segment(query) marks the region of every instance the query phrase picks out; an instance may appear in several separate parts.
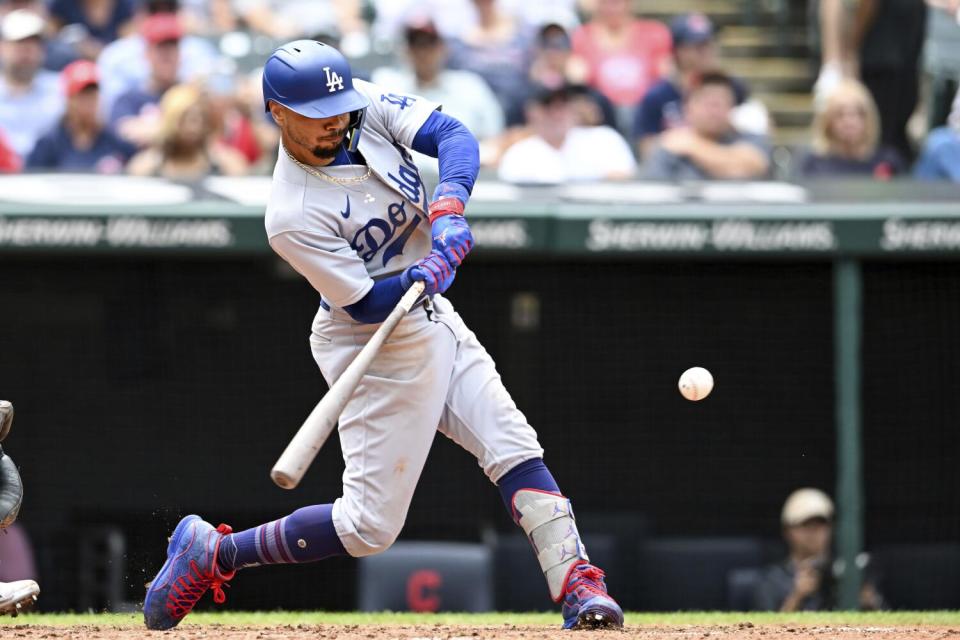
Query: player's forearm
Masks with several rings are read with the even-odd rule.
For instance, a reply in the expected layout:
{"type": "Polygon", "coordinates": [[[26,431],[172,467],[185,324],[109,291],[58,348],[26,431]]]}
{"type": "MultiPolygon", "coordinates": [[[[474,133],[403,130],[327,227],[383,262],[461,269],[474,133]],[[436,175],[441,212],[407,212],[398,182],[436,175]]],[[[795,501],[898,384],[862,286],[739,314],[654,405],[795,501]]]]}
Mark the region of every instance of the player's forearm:
{"type": "Polygon", "coordinates": [[[401,277],[397,275],[375,282],[372,288],[361,300],[344,308],[353,319],[360,323],[373,324],[383,322],[389,314],[395,307],[406,290],[402,283],[401,277]]]}
{"type": "Polygon", "coordinates": [[[843,44],[846,30],[846,10],[843,0],[821,0],[819,8],[819,20],[821,29],[822,53],[822,63],[841,63],[845,57],[843,44]]]}
{"type": "Polygon", "coordinates": [[[413,149],[421,153],[438,158],[440,183],[434,195],[434,201],[440,197],[457,197],[465,206],[471,192],[479,171],[479,145],[472,133],[459,121],[436,110],[430,116],[418,132],[413,142],[413,149]]]}
{"type": "Polygon", "coordinates": [[[746,144],[722,145],[710,141],[704,140],[690,151],[689,156],[692,161],[712,177],[722,179],[746,179],[760,177],[767,172],[769,163],[760,150],[746,144]]]}

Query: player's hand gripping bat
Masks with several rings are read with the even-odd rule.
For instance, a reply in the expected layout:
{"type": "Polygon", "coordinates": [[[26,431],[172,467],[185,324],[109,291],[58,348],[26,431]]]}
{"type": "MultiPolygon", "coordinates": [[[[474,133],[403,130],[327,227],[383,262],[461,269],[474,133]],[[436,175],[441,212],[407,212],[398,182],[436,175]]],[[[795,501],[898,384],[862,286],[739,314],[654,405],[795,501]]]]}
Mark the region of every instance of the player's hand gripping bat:
{"type": "Polygon", "coordinates": [[[334,383],[313,410],[290,442],[272,469],[271,478],[280,488],[291,489],[296,487],[337,424],[341,413],[382,346],[401,320],[411,309],[426,287],[423,281],[416,281],[407,291],[390,314],[343,373],[334,383]]]}

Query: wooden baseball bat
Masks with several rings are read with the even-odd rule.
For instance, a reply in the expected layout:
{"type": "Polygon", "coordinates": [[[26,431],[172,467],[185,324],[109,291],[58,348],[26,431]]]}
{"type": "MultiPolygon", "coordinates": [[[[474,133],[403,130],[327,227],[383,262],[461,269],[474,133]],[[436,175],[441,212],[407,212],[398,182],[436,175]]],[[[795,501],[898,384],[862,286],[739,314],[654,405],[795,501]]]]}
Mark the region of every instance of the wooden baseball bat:
{"type": "Polygon", "coordinates": [[[409,289],[360,352],[335,382],[306,419],[275,464],[271,472],[272,481],[283,489],[293,489],[298,485],[319,451],[336,427],[340,415],[382,346],[401,320],[411,309],[426,287],[423,282],[417,281],[409,289]]]}

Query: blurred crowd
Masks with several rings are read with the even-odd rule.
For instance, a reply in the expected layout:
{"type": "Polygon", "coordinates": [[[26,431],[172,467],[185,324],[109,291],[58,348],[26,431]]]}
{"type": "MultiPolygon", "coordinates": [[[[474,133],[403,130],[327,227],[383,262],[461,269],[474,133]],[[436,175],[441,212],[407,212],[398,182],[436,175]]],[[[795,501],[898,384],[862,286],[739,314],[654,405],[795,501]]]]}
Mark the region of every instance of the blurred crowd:
{"type": "MultiPolygon", "coordinates": [[[[863,177],[881,180],[911,175],[919,179],[960,180],[960,99],[955,99],[960,75],[960,0],[810,0],[810,31],[818,35],[814,117],[807,144],[784,149],[791,162],[775,163],[775,122],[745,80],[727,73],[719,52],[717,28],[705,14],[682,14],[663,21],[643,15],[644,0],[0,0],[0,172],[53,171],[121,173],[191,181],[209,175],[269,174],[277,154],[278,132],[262,108],[259,67],[278,43],[297,38],[314,38],[338,47],[355,63],[355,74],[395,92],[420,94],[443,104],[445,112],[462,120],[480,141],[483,168],[507,182],[540,184],[623,179],[680,180],[863,177]]],[[[428,158],[419,159],[425,169],[435,167],[428,158]]]]}

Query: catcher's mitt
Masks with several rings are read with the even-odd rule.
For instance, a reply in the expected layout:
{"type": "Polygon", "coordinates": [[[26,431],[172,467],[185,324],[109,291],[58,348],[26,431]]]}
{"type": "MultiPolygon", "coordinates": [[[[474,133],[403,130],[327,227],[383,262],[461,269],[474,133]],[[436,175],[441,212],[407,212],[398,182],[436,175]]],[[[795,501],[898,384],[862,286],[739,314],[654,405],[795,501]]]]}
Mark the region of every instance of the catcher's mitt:
{"type": "Polygon", "coordinates": [[[16,520],[22,500],[23,494],[22,482],[16,466],[10,457],[5,455],[0,446],[0,529],[6,528],[16,520]]]}
{"type": "MultiPolygon", "coordinates": [[[[6,528],[16,520],[22,500],[23,492],[22,481],[13,460],[4,454],[2,447],[0,447],[0,529],[6,528]]],[[[6,401],[0,401],[0,442],[4,439],[8,433],[12,424],[14,412],[12,404],[6,401]]]]}

